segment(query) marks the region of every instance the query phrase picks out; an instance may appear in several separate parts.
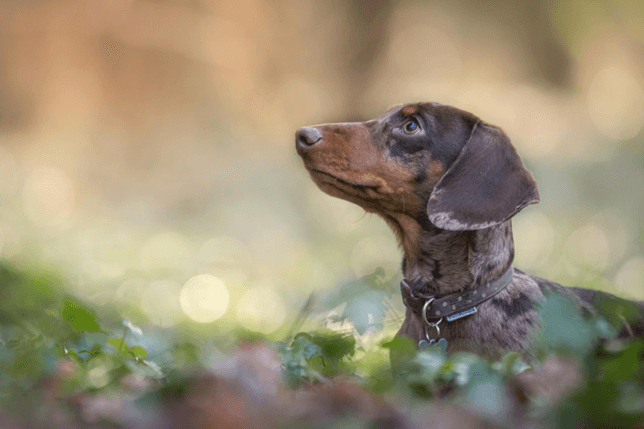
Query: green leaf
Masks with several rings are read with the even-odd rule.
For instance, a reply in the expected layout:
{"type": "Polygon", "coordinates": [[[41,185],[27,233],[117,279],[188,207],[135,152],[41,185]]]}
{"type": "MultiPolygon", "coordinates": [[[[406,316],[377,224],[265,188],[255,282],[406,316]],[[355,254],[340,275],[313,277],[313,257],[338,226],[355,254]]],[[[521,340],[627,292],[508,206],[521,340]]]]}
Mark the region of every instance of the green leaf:
{"type": "Polygon", "coordinates": [[[446,361],[446,357],[443,349],[437,347],[433,348],[429,348],[418,353],[413,362],[418,365],[420,379],[428,383],[435,383],[439,381],[439,375],[441,374],[441,370],[446,361]]]}
{"type": "Polygon", "coordinates": [[[508,353],[502,357],[500,361],[495,364],[495,368],[497,368],[505,375],[510,376],[518,374],[522,372],[531,368],[523,359],[520,353],[514,351],[508,353]]]}
{"type": "Polygon", "coordinates": [[[609,357],[604,359],[597,359],[598,368],[598,372],[602,382],[612,382],[619,383],[631,379],[636,379],[639,372],[643,372],[644,367],[640,367],[640,361],[642,356],[644,356],[644,343],[640,340],[634,340],[624,344],[625,348],[615,355],[609,355],[609,357]]]}
{"type": "Polygon", "coordinates": [[[286,343],[282,342],[275,342],[275,345],[278,353],[283,362],[287,356],[290,356],[291,350],[289,346],[286,343]]]}
{"type": "Polygon", "coordinates": [[[355,353],[355,349],[356,343],[355,338],[351,335],[346,335],[330,331],[319,333],[311,335],[311,341],[320,346],[323,354],[335,362],[339,361],[346,356],[353,356],[355,353]]]}
{"type": "Polygon", "coordinates": [[[147,352],[143,347],[139,346],[134,346],[130,348],[129,349],[129,353],[130,353],[136,357],[144,359],[148,357],[148,353],[147,352]]]}
{"type": "Polygon", "coordinates": [[[291,345],[290,350],[293,356],[292,360],[296,360],[299,362],[303,361],[305,353],[305,346],[310,343],[310,339],[306,336],[298,334],[293,341],[291,345]]]}
{"type": "MultiPolygon", "coordinates": [[[[468,407],[480,415],[490,418],[499,422],[504,420],[504,416],[508,412],[510,400],[502,383],[501,376],[488,374],[482,375],[483,371],[474,371],[472,382],[467,388],[467,403],[468,407]]],[[[481,365],[477,364],[475,367],[481,365]]]]}
{"type": "Polygon", "coordinates": [[[123,338],[115,337],[114,338],[110,338],[107,342],[109,344],[113,346],[116,350],[127,351],[129,347],[127,343],[123,338]]]}
{"type": "Polygon", "coordinates": [[[304,349],[304,355],[307,360],[308,360],[316,356],[322,356],[322,349],[317,344],[309,342],[310,343],[305,344],[304,349]]]}
{"type": "Polygon", "coordinates": [[[637,323],[642,313],[642,307],[635,302],[627,301],[611,295],[606,294],[604,295],[598,295],[592,303],[599,313],[614,328],[609,331],[613,337],[617,335],[618,331],[623,327],[624,323],[637,323]]]}
{"type": "Polygon", "coordinates": [[[76,301],[68,298],[63,301],[62,306],[62,315],[65,321],[76,331],[95,332],[100,331],[100,327],[96,321],[94,315],[86,308],[76,301]]]}
{"type": "Polygon", "coordinates": [[[592,350],[598,334],[593,323],[584,319],[576,305],[569,299],[561,294],[549,294],[542,306],[540,313],[542,324],[541,330],[538,336],[538,346],[540,354],[544,356],[553,350],[566,355],[573,355],[580,359],[592,350]]]}
{"type": "Polygon", "coordinates": [[[462,386],[470,382],[471,374],[477,372],[470,369],[481,362],[481,358],[475,354],[471,353],[462,352],[460,353],[456,353],[451,356],[449,364],[451,369],[455,375],[455,383],[462,386]]]}
{"type": "Polygon", "coordinates": [[[387,342],[381,343],[381,347],[389,350],[391,364],[393,369],[396,370],[403,364],[410,361],[417,353],[417,347],[415,342],[409,338],[401,335],[399,335],[387,342]]]}
{"type": "Polygon", "coordinates": [[[129,347],[126,341],[122,338],[115,337],[108,340],[107,343],[114,347],[115,354],[118,358],[123,359],[127,358],[130,352],[129,347]]]}
{"type": "Polygon", "coordinates": [[[342,315],[353,323],[356,329],[360,334],[364,334],[368,329],[374,327],[381,330],[385,314],[384,303],[385,297],[381,292],[371,291],[348,301],[342,315]]]}

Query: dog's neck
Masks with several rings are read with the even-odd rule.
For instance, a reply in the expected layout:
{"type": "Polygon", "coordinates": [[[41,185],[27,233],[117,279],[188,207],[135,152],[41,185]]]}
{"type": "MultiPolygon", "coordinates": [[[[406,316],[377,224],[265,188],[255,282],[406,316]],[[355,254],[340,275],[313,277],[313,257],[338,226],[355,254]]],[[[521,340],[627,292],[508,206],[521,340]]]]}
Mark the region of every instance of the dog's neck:
{"type": "Polygon", "coordinates": [[[406,280],[417,292],[434,294],[440,296],[472,289],[503,275],[512,263],[514,255],[513,237],[510,220],[486,229],[468,231],[449,231],[438,229],[427,222],[422,225],[410,221],[404,222],[391,218],[388,222],[396,234],[404,251],[403,272],[406,280]]]}

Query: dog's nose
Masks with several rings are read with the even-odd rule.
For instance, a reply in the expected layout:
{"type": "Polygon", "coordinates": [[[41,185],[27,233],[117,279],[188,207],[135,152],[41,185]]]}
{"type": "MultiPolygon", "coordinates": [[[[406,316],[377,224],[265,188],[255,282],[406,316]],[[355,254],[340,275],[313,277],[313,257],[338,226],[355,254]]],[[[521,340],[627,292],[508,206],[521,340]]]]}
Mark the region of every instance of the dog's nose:
{"type": "Polygon", "coordinates": [[[322,134],[317,128],[313,127],[305,127],[298,129],[295,135],[296,139],[296,145],[299,149],[304,150],[309,148],[322,139],[322,134]]]}

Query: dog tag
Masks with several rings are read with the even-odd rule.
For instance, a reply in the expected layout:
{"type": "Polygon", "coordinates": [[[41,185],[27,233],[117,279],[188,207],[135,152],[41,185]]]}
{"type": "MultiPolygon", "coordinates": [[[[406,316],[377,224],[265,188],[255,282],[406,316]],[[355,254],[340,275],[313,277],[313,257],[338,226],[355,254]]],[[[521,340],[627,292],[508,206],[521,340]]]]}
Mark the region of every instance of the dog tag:
{"type": "Polygon", "coordinates": [[[446,350],[448,344],[446,339],[442,338],[437,342],[429,343],[429,342],[425,340],[421,340],[419,343],[419,349],[422,350],[426,349],[430,347],[440,347],[446,350]]]}

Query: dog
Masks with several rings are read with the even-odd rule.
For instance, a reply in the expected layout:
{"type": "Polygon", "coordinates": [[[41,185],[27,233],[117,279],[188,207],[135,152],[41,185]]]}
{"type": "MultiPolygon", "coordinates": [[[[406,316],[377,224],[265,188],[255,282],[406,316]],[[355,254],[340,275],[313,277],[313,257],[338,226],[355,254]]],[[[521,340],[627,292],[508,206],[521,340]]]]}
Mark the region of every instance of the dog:
{"type": "MultiPolygon", "coordinates": [[[[494,359],[513,349],[528,357],[533,356],[536,335],[541,325],[539,312],[540,304],[547,293],[561,293],[570,298],[584,315],[593,316],[604,301],[630,305],[625,301],[603,292],[567,287],[525,273],[512,267],[514,252],[511,218],[528,205],[539,202],[539,193],[533,174],[527,170],[508,137],[500,128],[486,123],[473,114],[440,103],[413,103],[394,107],[378,118],[362,122],[329,124],[300,128],[295,136],[296,149],[315,184],[327,194],[355,203],[367,211],[381,216],[394,232],[403,251],[401,290],[406,307],[405,319],[398,333],[412,339],[420,345],[437,344],[447,348],[447,352],[468,351],[494,359]]],[[[620,319],[620,337],[644,336],[644,302],[635,302],[637,320],[620,319]]]]}

